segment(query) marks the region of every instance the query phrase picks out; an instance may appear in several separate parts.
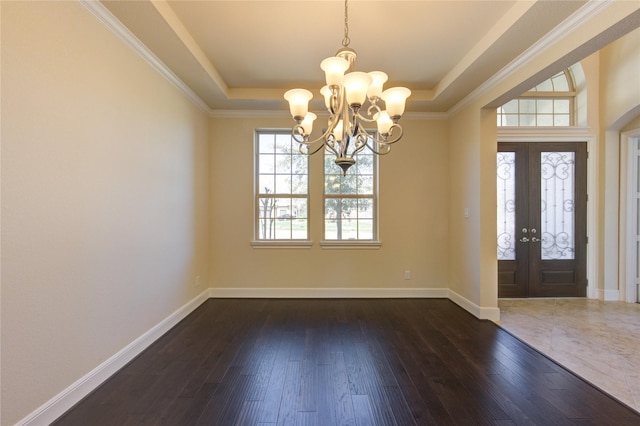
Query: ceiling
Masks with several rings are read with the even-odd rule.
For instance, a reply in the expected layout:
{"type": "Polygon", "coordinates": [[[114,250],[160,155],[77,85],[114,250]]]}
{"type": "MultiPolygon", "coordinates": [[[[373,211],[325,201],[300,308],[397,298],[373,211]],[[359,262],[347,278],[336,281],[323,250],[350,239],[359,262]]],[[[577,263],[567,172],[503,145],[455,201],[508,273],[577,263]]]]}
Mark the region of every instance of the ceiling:
{"type": "MultiPolygon", "coordinates": [[[[321,108],[320,88],[324,85],[324,75],[318,64],[325,58],[333,55],[341,46],[344,35],[344,1],[315,1],[200,1],[180,0],[158,1],[112,1],[102,0],[102,4],[211,110],[288,110],[282,95],[289,88],[302,87],[311,90],[316,100],[312,107],[321,108]]],[[[406,111],[421,112],[446,112],[529,48],[584,5],[587,1],[403,1],[397,0],[377,1],[351,0],[348,5],[350,46],[359,54],[354,68],[361,71],[381,70],[390,75],[386,87],[402,85],[413,90],[406,111]]]]}

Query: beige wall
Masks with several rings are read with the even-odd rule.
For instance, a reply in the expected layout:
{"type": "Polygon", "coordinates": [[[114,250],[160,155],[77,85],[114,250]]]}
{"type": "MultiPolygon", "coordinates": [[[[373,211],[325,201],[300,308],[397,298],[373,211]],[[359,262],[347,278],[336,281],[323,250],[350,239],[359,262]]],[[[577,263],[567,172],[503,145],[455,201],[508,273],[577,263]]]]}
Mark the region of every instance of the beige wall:
{"type": "Polygon", "coordinates": [[[448,284],[448,161],[447,124],[441,120],[401,120],[406,136],[393,147],[391,154],[380,158],[380,191],[379,207],[381,248],[377,250],[363,249],[346,250],[324,249],[319,246],[322,235],[322,160],[320,152],[311,158],[310,197],[311,237],[314,243],[310,249],[252,249],[254,207],[253,190],[254,128],[290,128],[293,122],[290,118],[212,118],[210,124],[211,156],[211,186],[212,214],[211,233],[212,255],[212,287],[233,289],[254,288],[354,288],[358,289],[377,288],[391,289],[404,288],[446,288],[448,284]],[[411,280],[404,280],[404,270],[411,270],[411,280]]]}
{"type": "Polygon", "coordinates": [[[208,241],[208,116],[198,109],[76,2],[2,2],[2,343],[2,425],[14,424],[103,362],[207,288],[208,241]],[[195,288],[194,277],[201,274],[202,287],[195,288]]]}
{"type": "Polygon", "coordinates": [[[598,259],[599,271],[598,287],[606,299],[625,300],[624,285],[620,280],[624,275],[624,271],[619,270],[621,264],[618,255],[620,225],[624,228],[624,223],[620,224],[618,207],[621,201],[619,192],[621,179],[626,179],[620,176],[621,169],[620,160],[621,156],[620,131],[637,129],[640,112],[640,29],[637,29],[605,47],[599,53],[599,121],[599,171],[602,178],[599,182],[600,199],[599,214],[603,219],[599,224],[600,242],[599,249],[602,254],[598,259]]]}
{"type": "MultiPolygon", "coordinates": [[[[496,210],[495,168],[497,145],[496,109],[481,109],[476,106],[466,109],[449,120],[450,137],[450,162],[449,177],[452,189],[450,199],[450,243],[449,247],[450,281],[450,289],[482,310],[497,308],[497,302],[496,210]],[[468,217],[464,216],[468,208],[468,217]]],[[[480,316],[490,315],[479,311],[480,316]]]]}
{"type": "Polygon", "coordinates": [[[451,191],[449,201],[450,222],[449,241],[450,289],[478,305],[480,298],[480,259],[478,255],[480,247],[480,161],[480,112],[474,108],[469,108],[449,120],[450,141],[449,160],[450,164],[448,178],[450,182],[451,191]],[[465,217],[465,209],[468,209],[468,217],[465,217]]]}
{"type": "Polygon", "coordinates": [[[600,91],[600,105],[601,129],[607,129],[617,126],[617,130],[639,114],[638,107],[640,103],[640,48],[640,28],[639,28],[607,46],[600,51],[601,82],[600,91]],[[618,123],[621,118],[624,122],[618,123]]]}

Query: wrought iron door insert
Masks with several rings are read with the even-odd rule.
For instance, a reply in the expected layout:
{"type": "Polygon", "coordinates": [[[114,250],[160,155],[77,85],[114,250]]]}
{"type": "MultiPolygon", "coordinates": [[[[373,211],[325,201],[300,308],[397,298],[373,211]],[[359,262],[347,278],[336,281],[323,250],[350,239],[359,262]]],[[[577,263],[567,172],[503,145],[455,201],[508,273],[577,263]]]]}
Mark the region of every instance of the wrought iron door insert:
{"type": "Polygon", "coordinates": [[[586,293],[586,143],[499,143],[497,159],[498,231],[497,237],[499,297],[584,297],[586,293]]]}

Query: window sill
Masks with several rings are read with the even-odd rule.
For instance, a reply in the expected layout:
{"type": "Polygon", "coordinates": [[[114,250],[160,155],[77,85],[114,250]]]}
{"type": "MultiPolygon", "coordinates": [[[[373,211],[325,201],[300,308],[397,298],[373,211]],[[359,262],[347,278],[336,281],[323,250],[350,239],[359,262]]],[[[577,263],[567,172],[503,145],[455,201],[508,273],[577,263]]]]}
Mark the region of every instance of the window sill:
{"type": "Polygon", "coordinates": [[[306,249],[311,248],[313,241],[301,240],[286,241],[278,240],[252,240],[251,243],[252,247],[256,249],[270,248],[283,249],[306,249]]]}
{"type": "Polygon", "coordinates": [[[381,241],[373,240],[364,241],[350,240],[336,241],[338,240],[324,240],[320,242],[320,246],[324,249],[380,249],[381,245],[381,241]]]}

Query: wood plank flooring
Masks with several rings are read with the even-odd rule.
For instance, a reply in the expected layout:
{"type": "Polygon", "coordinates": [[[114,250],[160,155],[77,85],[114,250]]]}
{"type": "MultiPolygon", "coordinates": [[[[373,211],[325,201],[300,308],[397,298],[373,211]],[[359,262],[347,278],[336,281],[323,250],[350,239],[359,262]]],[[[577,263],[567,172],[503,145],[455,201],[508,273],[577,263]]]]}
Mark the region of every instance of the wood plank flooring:
{"type": "Polygon", "coordinates": [[[640,414],[598,390],[490,322],[478,320],[446,299],[210,299],[55,423],[59,425],[245,425],[268,426],[291,425],[501,425],[524,424],[551,425],[640,425],[640,414]]]}

